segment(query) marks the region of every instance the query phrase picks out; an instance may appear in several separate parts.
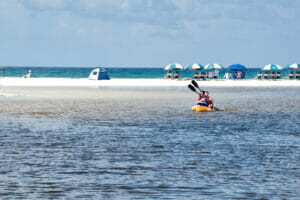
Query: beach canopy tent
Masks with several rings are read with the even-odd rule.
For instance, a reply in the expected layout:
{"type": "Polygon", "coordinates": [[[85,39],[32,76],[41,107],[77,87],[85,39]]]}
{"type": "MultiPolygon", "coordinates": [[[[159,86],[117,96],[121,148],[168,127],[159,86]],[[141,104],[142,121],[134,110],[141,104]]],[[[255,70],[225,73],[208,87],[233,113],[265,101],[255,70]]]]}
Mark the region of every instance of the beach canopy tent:
{"type": "Polygon", "coordinates": [[[246,71],[248,70],[244,65],[238,64],[234,64],[230,66],[226,69],[229,70],[232,74],[232,78],[235,79],[244,79],[246,76],[246,71]]]}
{"type": "Polygon", "coordinates": [[[221,70],[225,68],[219,64],[208,64],[206,65],[205,65],[204,69],[207,70],[221,70]]]}
{"type": "Polygon", "coordinates": [[[98,68],[93,69],[90,74],[89,77],[90,80],[110,80],[110,78],[106,69],[102,67],[98,67],[98,68]]]}
{"type": "Polygon", "coordinates": [[[269,64],[265,66],[262,68],[262,70],[267,71],[274,71],[281,70],[284,68],[279,65],[275,64],[269,64]]]}
{"type": "Polygon", "coordinates": [[[2,76],[5,76],[5,68],[0,68],[1,73],[2,71],[2,76]]]}
{"type": "Polygon", "coordinates": [[[199,64],[192,64],[185,66],[184,70],[185,69],[188,70],[200,70],[204,69],[204,66],[203,66],[199,64]]]}

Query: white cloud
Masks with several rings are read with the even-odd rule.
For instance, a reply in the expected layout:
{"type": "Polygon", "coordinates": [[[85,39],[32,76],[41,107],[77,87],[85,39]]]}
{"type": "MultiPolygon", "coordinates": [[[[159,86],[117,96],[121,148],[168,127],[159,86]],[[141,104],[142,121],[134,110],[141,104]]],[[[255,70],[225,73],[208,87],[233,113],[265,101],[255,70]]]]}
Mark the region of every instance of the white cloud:
{"type": "Polygon", "coordinates": [[[62,10],[64,9],[69,5],[67,4],[72,3],[72,0],[19,0],[19,2],[23,4],[26,7],[30,9],[38,11],[55,10],[62,10]]]}
{"type": "MultiPolygon", "coordinates": [[[[19,52],[23,59],[33,59],[33,55],[37,55],[41,62],[51,56],[65,64],[69,60],[79,64],[92,61],[102,60],[112,64],[117,61],[112,58],[118,57],[128,61],[135,62],[135,57],[149,59],[148,63],[161,62],[166,56],[169,60],[180,56],[181,60],[195,58],[200,55],[204,58],[221,57],[231,56],[228,47],[233,48],[232,53],[244,53],[239,48],[243,49],[246,44],[254,55],[262,56],[264,51],[272,51],[277,41],[281,41],[291,48],[298,49],[300,39],[298,34],[299,30],[298,22],[300,18],[298,10],[300,9],[300,1],[294,0],[285,1],[279,0],[196,0],[10,0],[8,1],[0,1],[0,55],[5,58],[12,54],[19,52]],[[70,57],[66,57],[65,52],[69,53],[70,57]],[[85,60],[81,60],[81,56],[85,56],[85,60]]],[[[294,55],[296,51],[291,51],[290,56],[294,55]]],[[[56,60],[47,61],[55,63],[56,60]]],[[[281,49],[276,48],[279,53],[281,49]]],[[[248,57],[245,53],[244,58],[248,57]]]]}

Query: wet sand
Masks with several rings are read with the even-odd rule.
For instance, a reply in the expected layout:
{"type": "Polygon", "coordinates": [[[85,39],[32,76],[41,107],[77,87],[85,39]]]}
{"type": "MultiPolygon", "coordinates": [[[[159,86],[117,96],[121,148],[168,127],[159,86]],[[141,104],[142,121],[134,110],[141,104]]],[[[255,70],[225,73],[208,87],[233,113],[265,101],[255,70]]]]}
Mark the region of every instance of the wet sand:
{"type": "MultiPolygon", "coordinates": [[[[0,79],[0,86],[5,86],[28,87],[95,87],[93,88],[102,87],[185,87],[190,84],[190,80],[177,80],[155,79],[115,79],[98,81],[94,80],[89,80],[85,78],[81,79],[61,78],[32,78],[28,79],[22,78],[6,78],[8,77],[0,79]]],[[[257,80],[223,80],[198,81],[199,85],[203,87],[300,87],[300,81],[296,80],[257,80]]]]}

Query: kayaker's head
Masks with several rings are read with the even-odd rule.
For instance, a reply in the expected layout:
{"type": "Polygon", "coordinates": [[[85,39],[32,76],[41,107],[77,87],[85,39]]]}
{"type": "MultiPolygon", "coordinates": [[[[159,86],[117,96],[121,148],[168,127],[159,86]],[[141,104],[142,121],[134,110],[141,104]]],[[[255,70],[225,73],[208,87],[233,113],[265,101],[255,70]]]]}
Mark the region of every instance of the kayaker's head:
{"type": "Polygon", "coordinates": [[[205,91],[204,94],[204,96],[208,97],[209,96],[209,92],[207,91],[205,91]]]}
{"type": "Polygon", "coordinates": [[[199,96],[202,97],[204,96],[204,91],[200,91],[199,96]]]}

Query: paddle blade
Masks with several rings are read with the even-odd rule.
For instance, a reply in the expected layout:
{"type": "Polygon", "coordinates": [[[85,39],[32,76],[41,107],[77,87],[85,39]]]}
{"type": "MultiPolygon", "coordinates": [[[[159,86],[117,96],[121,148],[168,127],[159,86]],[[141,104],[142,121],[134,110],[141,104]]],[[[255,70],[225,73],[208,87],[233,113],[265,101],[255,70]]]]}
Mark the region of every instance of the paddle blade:
{"type": "Polygon", "coordinates": [[[190,84],[189,83],[188,88],[194,92],[198,93],[197,92],[196,89],[190,84]]]}
{"type": "Polygon", "coordinates": [[[191,82],[195,87],[200,89],[199,86],[195,80],[192,80],[191,82]]]}
{"type": "Polygon", "coordinates": [[[221,108],[214,107],[214,110],[217,111],[224,111],[224,109],[219,109],[221,108]]]}

